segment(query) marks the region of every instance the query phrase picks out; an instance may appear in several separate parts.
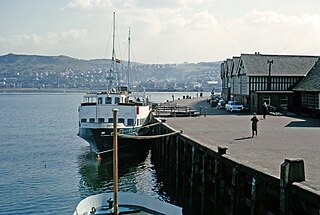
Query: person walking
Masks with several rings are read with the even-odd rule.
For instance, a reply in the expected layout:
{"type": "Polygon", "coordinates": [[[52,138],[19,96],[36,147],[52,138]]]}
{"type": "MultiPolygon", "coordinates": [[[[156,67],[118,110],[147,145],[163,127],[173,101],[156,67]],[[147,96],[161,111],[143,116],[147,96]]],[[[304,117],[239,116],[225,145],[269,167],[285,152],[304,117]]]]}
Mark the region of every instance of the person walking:
{"type": "Polygon", "coordinates": [[[252,137],[254,137],[254,133],[257,137],[257,131],[258,123],[259,119],[257,118],[256,113],[254,113],[252,119],[251,117],[252,125],[252,137]]]}
{"type": "Polygon", "coordinates": [[[268,107],[266,103],[267,102],[264,102],[263,107],[263,118],[266,119],[266,116],[268,111],[268,107]]]}

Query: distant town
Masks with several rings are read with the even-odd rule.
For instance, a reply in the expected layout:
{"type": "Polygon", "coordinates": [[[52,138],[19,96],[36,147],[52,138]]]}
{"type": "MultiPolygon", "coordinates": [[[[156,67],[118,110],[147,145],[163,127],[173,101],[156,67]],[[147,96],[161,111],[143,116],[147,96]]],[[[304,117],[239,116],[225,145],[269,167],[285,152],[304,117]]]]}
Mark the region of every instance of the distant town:
{"type": "MultiPolygon", "coordinates": [[[[49,89],[60,89],[91,90],[100,90],[107,89],[109,84],[108,80],[110,64],[110,59],[85,60],[77,59],[65,56],[47,56],[25,55],[8,54],[0,57],[0,89],[4,90],[9,89],[13,90],[32,89],[49,89]]],[[[185,62],[181,64],[145,64],[132,62],[128,70],[128,62],[122,61],[116,64],[116,69],[118,72],[117,81],[122,85],[128,85],[128,73],[129,75],[129,85],[131,91],[195,91],[199,92],[204,91],[212,91],[213,87],[218,92],[221,88],[220,66],[221,62],[213,62],[191,63],[185,62]]]]}

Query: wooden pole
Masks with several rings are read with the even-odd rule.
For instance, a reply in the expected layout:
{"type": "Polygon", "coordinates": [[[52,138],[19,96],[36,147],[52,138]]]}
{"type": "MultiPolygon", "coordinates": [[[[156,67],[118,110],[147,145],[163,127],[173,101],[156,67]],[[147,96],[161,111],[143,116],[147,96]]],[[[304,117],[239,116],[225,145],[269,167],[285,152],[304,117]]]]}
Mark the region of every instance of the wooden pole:
{"type": "Polygon", "coordinates": [[[119,214],[118,207],[118,147],[117,128],[117,114],[119,110],[120,109],[113,109],[113,121],[114,127],[113,146],[113,172],[114,190],[114,214],[118,215],[119,214]]]}

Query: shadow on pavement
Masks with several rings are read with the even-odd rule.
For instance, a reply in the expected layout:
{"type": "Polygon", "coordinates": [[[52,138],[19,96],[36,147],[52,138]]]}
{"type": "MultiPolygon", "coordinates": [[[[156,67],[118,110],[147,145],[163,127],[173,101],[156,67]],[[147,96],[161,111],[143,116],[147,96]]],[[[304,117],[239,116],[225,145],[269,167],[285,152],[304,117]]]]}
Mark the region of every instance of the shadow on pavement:
{"type": "Polygon", "coordinates": [[[320,121],[319,119],[309,118],[303,118],[302,120],[304,121],[293,121],[286,125],[285,127],[320,127],[320,121]]]}
{"type": "Polygon", "coordinates": [[[246,137],[242,137],[234,139],[235,140],[244,140],[254,138],[252,136],[248,136],[246,137]]]}

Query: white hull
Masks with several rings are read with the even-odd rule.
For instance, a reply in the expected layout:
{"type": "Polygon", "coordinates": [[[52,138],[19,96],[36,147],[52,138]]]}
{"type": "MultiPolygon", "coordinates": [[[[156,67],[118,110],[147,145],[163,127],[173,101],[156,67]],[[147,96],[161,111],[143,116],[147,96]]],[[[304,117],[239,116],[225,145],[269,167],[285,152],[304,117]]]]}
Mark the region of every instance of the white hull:
{"type": "MultiPolygon", "coordinates": [[[[175,215],[182,215],[182,208],[179,207],[154,198],[139,194],[136,193],[120,192],[118,194],[118,202],[120,215],[122,211],[122,213],[128,214],[155,214],[160,215],[158,214],[175,215]],[[130,209],[132,212],[130,213],[130,209]]],[[[80,202],[75,210],[74,215],[81,215],[90,214],[91,211],[95,211],[97,215],[98,214],[112,214],[113,209],[109,207],[108,199],[113,198],[113,193],[103,193],[91,196],[90,196],[80,202]]]]}

